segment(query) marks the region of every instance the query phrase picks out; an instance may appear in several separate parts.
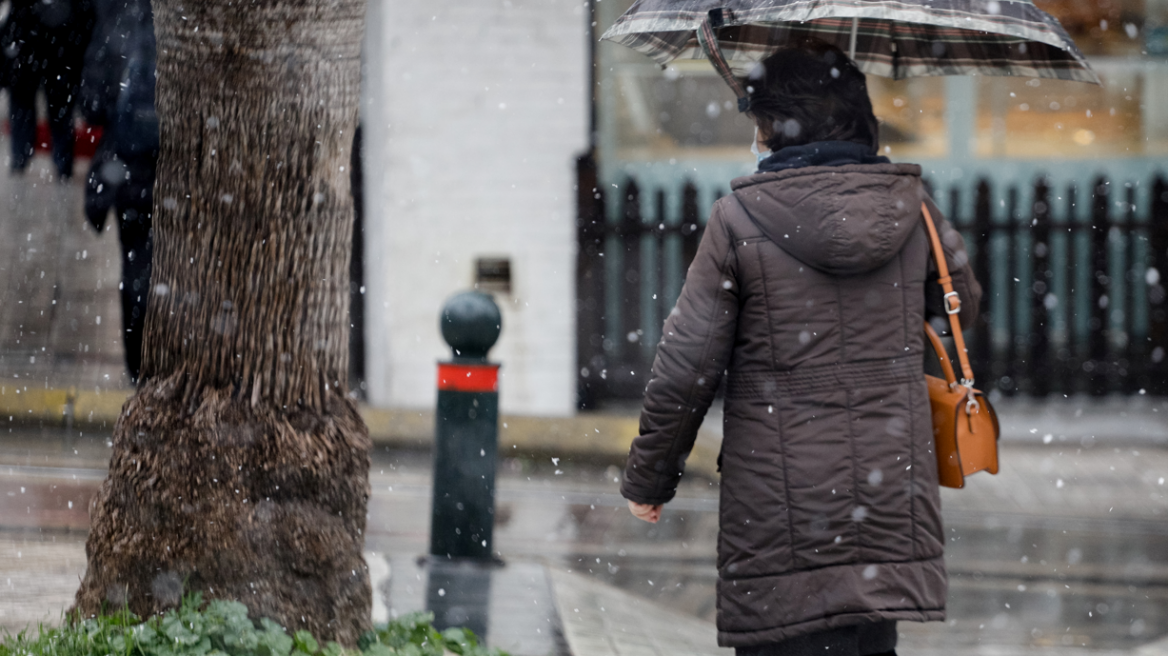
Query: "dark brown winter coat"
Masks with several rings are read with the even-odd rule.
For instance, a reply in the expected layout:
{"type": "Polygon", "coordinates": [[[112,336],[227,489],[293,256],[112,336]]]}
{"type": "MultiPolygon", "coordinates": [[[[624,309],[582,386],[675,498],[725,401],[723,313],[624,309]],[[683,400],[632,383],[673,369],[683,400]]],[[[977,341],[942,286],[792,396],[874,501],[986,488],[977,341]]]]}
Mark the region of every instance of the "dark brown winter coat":
{"type": "MultiPolygon", "coordinates": [[[[661,504],[673,497],[697,431],[725,374],[724,439],[722,448],[717,625],[720,645],[736,647],[775,642],[818,631],[876,620],[944,620],[947,579],[929,404],[923,371],[926,298],[941,300],[919,205],[926,199],[917,165],[871,164],[804,168],[748,176],[732,181],[733,193],[716,203],[677,306],[666,322],[645,396],[639,435],[633,443],[622,487],[623,496],[640,503],[661,504]]],[[[981,297],[960,236],[929,200],[962,303],[962,323],[972,322],[981,297]]]]}

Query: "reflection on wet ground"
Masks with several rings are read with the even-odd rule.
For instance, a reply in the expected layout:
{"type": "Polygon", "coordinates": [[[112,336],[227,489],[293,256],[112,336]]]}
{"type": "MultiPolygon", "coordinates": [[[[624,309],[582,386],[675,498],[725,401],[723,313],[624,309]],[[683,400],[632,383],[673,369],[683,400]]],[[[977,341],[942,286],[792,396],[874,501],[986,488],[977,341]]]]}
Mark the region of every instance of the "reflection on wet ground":
{"type": "Polygon", "coordinates": [[[514,654],[569,654],[554,604],[551,586],[545,568],[535,561],[479,564],[400,554],[386,554],[391,574],[378,592],[384,595],[391,613],[402,613],[425,608],[434,613],[436,627],[463,626],[488,639],[492,645],[514,654]]]}
{"type": "MultiPolygon", "coordinates": [[[[1066,452],[1043,446],[1003,447],[1004,475],[977,479],[967,489],[944,494],[950,577],[949,622],[924,625],[902,623],[902,650],[908,654],[958,648],[1066,648],[1100,650],[1131,649],[1168,635],[1168,525],[1159,518],[1165,503],[1161,478],[1168,473],[1168,450],[1102,450],[1066,452]]],[[[501,586],[531,586],[530,594],[512,589],[509,598],[539,599],[539,585],[524,563],[548,563],[584,574],[697,617],[713,620],[717,523],[717,484],[695,477],[686,479],[658,526],[633,520],[618,492],[619,469],[610,464],[516,457],[501,459],[495,540],[497,549],[516,578],[509,584],[494,576],[478,590],[464,589],[460,593],[499,598],[501,586]]],[[[87,499],[101,481],[107,449],[104,436],[78,436],[67,445],[57,428],[45,433],[25,431],[0,437],[0,525],[4,536],[49,536],[58,541],[80,541],[85,530],[87,499]]],[[[492,616],[477,617],[441,583],[443,571],[424,571],[416,559],[427,551],[431,461],[425,452],[379,450],[374,456],[367,549],[388,555],[392,572],[386,589],[391,613],[429,605],[470,623],[493,623],[492,616]]],[[[514,613],[540,621],[538,614],[514,609],[514,613]]]]}
{"type": "MultiPolygon", "coordinates": [[[[1131,649],[1168,634],[1168,588],[1161,572],[1146,577],[1139,572],[1151,569],[1149,556],[1155,554],[1161,568],[1168,551],[1168,539],[1162,534],[1139,534],[1131,531],[1107,532],[1051,528],[1012,530],[950,525],[952,542],[947,555],[950,572],[949,618],[945,624],[901,624],[901,646],[913,649],[992,645],[1069,646],[1102,649],[1131,649]],[[1112,548],[1115,542],[1123,542],[1128,559],[1112,548]],[[1023,556],[1034,562],[1035,567],[1026,567],[1023,556]],[[1102,560],[1113,553],[1119,560],[1102,560]]],[[[667,560],[650,556],[619,556],[585,569],[596,578],[712,621],[715,614],[714,587],[716,576],[711,559],[667,560]]],[[[576,558],[579,567],[588,563],[589,558],[576,558]]]]}
{"type": "MultiPolygon", "coordinates": [[[[957,647],[1068,647],[1098,649],[1131,649],[1168,635],[1168,524],[1159,520],[1159,477],[1136,476],[1123,465],[1155,467],[1168,461],[1168,453],[1103,450],[1067,453],[1039,447],[1006,447],[1002,461],[1035,470],[1015,477],[984,478],[963,491],[945,491],[945,513],[951,588],[947,623],[902,624],[902,643],[905,653],[957,647]],[[1066,491],[1069,500],[1054,508],[1045,490],[1066,491]],[[1037,491],[1018,484],[1017,479],[1044,486],[1037,491]],[[996,497],[1012,494],[1016,503],[1003,503],[996,497]],[[1075,495],[1090,496],[1094,503],[1088,507],[1075,495]],[[1038,504],[1025,513],[1027,501],[1038,504]]],[[[504,557],[541,557],[698,617],[713,620],[716,612],[714,555],[717,530],[717,487],[709,481],[688,479],[658,526],[633,521],[617,491],[618,469],[585,463],[546,463],[510,458],[501,464],[497,544],[504,557]]],[[[425,501],[427,491],[425,454],[385,454],[377,464],[420,477],[413,501],[425,501]]],[[[388,495],[376,499],[385,517],[403,517],[395,508],[410,501],[388,495]]],[[[405,527],[390,521],[371,529],[371,540],[392,539],[405,527]]],[[[415,530],[424,536],[424,515],[415,530]]],[[[424,537],[414,547],[425,550],[424,537]]]]}

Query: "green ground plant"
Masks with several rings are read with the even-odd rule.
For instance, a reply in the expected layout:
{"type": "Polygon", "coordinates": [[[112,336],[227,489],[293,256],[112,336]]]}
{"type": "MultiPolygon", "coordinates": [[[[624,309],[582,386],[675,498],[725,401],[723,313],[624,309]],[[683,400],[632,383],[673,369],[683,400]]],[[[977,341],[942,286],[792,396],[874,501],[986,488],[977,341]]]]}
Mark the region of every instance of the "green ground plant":
{"type": "Polygon", "coordinates": [[[82,620],[65,622],[59,627],[40,626],[34,635],[28,630],[0,637],[0,656],[442,656],[447,653],[463,656],[509,656],[505,652],[480,645],[475,635],[467,629],[452,628],[441,632],[433,627],[431,613],[416,613],[403,616],[364,634],[359,641],[359,650],[347,649],[334,642],[321,644],[308,631],[298,631],[290,635],[278,623],[266,618],[256,622],[249,618],[247,607],[240,602],[217,600],[204,604],[200,593],[186,595],[180,607],[143,621],[127,610],[82,620]]]}

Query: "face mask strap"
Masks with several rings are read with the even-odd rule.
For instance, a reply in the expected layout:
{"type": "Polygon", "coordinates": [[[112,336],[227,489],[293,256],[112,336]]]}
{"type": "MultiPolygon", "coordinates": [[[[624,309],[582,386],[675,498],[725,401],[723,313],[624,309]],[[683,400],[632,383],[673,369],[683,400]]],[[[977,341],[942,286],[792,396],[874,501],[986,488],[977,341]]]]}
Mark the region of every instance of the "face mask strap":
{"type": "Polygon", "coordinates": [[[751,146],[751,151],[756,157],[759,163],[771,156],[774,153],[770,150],[766,151],[759,151],[758,146],[758,136],[759,132],[757,124],[754,131],[754,139],[751,146]]]}

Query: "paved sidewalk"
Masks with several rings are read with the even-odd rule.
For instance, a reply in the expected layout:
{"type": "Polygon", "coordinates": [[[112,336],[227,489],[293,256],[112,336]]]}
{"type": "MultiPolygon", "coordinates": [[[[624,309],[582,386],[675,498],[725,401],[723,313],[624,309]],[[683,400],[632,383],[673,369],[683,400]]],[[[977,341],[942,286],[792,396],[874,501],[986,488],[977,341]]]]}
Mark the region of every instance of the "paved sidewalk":
{"type": "MultiPolygon", "coordinates": [[[[901,653],[909,655],[939,653],[974,654],[1168,653],[1157,641],[1168,635],[1168,524],[1162,517],[1168,510],[1168,449],[1051,444],[1003,446],[1000,476],[972,476],[966,489],[942,491],[951,587],[948,623],[901,624],[901,653]]],[[[600,462],[519,455],[501,458],[495,540],[508,568],[491,574],[486,586],[440,586],[453,601],[462,587],[490,603],[488,635],[519,653],[562,653],[563,644],[574,654],[708,653],[697,645],[712,647],[718,497],[715,480],[690,475],[656,527],[632,520],[617,489],[618,468],[600,462]]],[[[102,480],[108,451],[104,437],[89,435],[63,440],[61,428],[0,436],[0,626],[11,627],[39,619],[53,621],[70,600],[84,566],[82,545],[88,500],[102,480]]],[[[416,560],[426,549],[429,528],[430,462],[427,452],[378,449],[374,457],[366,548],[379,555],[369,560],[380,598],[380,616],[426,607],[431,601],[429,574],[416,560]]]]}
{"type": "MultiPolygon", "coordinates": [[[[691,654],[698,656],[732,656],[733,651],[718,648],[713,625],[588,578],[536,562],[518,561],[483,571],[486,587],[481,598],[471,600],[469,613],[482,623],[473,627],[490,642],[516,656],[669,656],[691,654]]],[[[79,538],[50,542],[0,537],[0,629],[19,630],[24,627],[58,623],[71,602],[85,568],[84,548],[79,538]]],[[[378,552],[366,552],[375,596],[374,621],[430,607],[425,594],[433,574],[413,558],[390,558],[378,552]]],[[[465,601],[468,584],[465,579],[447,577],[448,588],[433,588],[452,600],[461,593],[465,601]]],[[[467,606],[452,609],[459,625],[476,624],[466,620],[467,606]]]]}
{"type": "Polygon", "coordinates": [[[71,604],[85,570],[86,561],[83,544],[78,537],[50,540],[15,538],[0,534],[0,632],[7,630],[14,631],[40,623],[55,624],[60,621],[66,608],[71,604]]]}
{"type": "Polygon", "coordinates": [[[651,656],[671,654],[683,654],[733,656],[733,650],[717,647],[716,631],[712,625],[644,600],[580,575],[558,570],[550,570],[557,605],[571,653],[580,656],[651,656]]]}
{"type": "MultiPolygon", "coordinates": [[[[78,174],[67,184],[54,179],[47,156],[37,155],[23,176],[0,170],[0,197],[3,201],[0,247],[0,377],[10,385],[92,390],[124,387],[129,383],[123,372],[119,286],[121,258],[114,220],[108,221],[104,233],[99,235],[86,223],[82,209],[85,160],[77,163],[78,174]]],[[[7,147],[7,141],[0,138],[0,147],[7,147]]]]}

